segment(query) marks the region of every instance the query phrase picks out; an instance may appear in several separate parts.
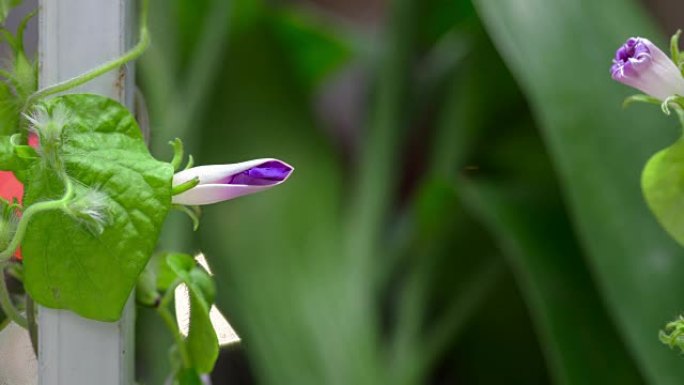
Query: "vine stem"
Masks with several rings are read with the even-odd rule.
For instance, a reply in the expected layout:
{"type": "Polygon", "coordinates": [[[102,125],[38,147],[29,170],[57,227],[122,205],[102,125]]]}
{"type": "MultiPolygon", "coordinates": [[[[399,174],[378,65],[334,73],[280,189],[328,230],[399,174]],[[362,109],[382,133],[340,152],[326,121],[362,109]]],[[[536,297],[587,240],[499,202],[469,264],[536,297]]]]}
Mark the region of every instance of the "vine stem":
{"type": "Polygon", "coordinates": [[[0,266],[0,304],[6,316],[11,320],[20,326],[26,329],[28,328],[28,321],[13,304],[11,298],[7,285],[5,274],[5,268],[7,267],[7,263],[2,263],[0,266]]]}
{"type": "Polygon", "coordinates": [[[150,38],[147,23],[148,18],[149,0],[142,0],[141,12],[140,33],[139,42],[122,56],[107,62],[85,73],[44,88],[36,92],[27,98],[24,108],[24,111],[34,103],[42,98],[72,89],[86,83],[131,61],[136,59],[143,54],[150,44],[150,38]]]}
{"type": "Polygon", "coordinates": [[[185,345],[185,341],[180,331],[175,318],[168,309],[168,306],[173,298],[176,287],[182,283],[183,280],[177,279],[167,289],[156,310],[163,320],[171,333],[178,347],[178,348],[184,368],[192,368],[192,363],[190,357],[185,345]]]}
{"type": "Polygon", "coordinates": [[[30,206],[23,212],[15,233],[12,239],[6,249],[0,253],[0,262],[5,262],[9,260],[19,246],[22,241],[31,218],[38,213],[45,211],[53,210],[66,209],[68,203],[74,195],[73,188],[71,181],[64,174],[65,186],[66,184],[64,196],[61,198],[62,199],[37,203],[30,206]]]}

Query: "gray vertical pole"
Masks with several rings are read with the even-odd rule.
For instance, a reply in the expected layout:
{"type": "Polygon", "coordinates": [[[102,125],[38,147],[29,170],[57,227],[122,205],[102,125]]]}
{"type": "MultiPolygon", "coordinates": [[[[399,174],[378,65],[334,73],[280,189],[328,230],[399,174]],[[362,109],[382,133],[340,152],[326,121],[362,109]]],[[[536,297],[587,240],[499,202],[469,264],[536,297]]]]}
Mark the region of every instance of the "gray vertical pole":
{"type": "MultiPolygon", "coordinates": [[[[39,349],[39,385],[133,385],[134,375],[133,355],[134,307],[131,299],[121,320],[114,323],[99,322],[85,319],[67,311],[39,308],[38,315],[39,349]]],[[[75,76],[124,53],[136,37],[133,21],[133,0],[40,0],[39,55],[41,88],[75,76]]],[[[132,107],[134,73],[131,65],[119,71],[115,71],[82,86],[75,92],[90,92],[112,97],[132,107]]]]}

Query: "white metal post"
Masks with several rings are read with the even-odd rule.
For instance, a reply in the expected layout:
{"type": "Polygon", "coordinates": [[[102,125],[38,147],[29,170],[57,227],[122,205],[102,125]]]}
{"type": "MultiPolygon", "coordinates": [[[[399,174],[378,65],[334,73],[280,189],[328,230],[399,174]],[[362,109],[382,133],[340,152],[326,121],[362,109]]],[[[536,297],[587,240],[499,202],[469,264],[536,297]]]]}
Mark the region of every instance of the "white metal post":
{"type": "MultiPolygon", "coordinates": [[[[39,350],[39,384],[44,385],[131,385],[134,380],[134,307],[131,299],[120,322],[110,323],[98,322],[82,318],[70,312],[44,308],[40,308],[38,314],[39,350]]],[[[40,86],[44,87],[71,78],[111,59],[121,56],[132,44],[135,37],[133,0],[40,0],[39,54],[40,66],[40,86]]],[[[121,71],[114,71],[81,87],[75,91],[103,94],[132,106],[134,74],[130,65],[121,71]]]]}

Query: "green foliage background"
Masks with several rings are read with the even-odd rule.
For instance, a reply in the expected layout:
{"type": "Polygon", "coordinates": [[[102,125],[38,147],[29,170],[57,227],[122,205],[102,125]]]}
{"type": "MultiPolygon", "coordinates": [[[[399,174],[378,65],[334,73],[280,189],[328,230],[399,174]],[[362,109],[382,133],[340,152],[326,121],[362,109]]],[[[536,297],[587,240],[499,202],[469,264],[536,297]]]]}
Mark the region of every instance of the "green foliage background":
{"type": "MultiPolygon", "coordinates": [[[[657,331],[684,309],[684,252],[659,227],[645,205],[639,187],[641,167],[653,153],[675,141],[678,125],[647,105],[621,110],[621,102],[631,91],[609,79],[608,69],[613,52],[628,36],[645,35],[665,47],[663,37],[639,2],[631,0],[387,0],[384,22],[358,26],[308,4],[253,0],[153,0],[153,46],[141,63],[139,77],[150,110],[155,155],[170,158],[167,139],[181,136],[199,163],[225,163],[266,156],[278,157],[296,166],[292,180],[273,191],[205,208],[199,237],[188,236],[192,224],[180,215],[172,217],[163,235],[162,248],[205,253],[216,275],[218,305],[244,340],[241,346],[224,349],[214,376],[216,384],[523,384],[678,384],[684,379],[684,360],[657,341],[657,331]],[[332,95],[332,107],[321,108],[332,95]],[[351,85],[351,95],[338,91],[351,85]]],[[[156,325],[157,319],[143,310],[139,317],[138,339],[141,380],[152,385],[164,382],[167,336],[156,325]]]]}

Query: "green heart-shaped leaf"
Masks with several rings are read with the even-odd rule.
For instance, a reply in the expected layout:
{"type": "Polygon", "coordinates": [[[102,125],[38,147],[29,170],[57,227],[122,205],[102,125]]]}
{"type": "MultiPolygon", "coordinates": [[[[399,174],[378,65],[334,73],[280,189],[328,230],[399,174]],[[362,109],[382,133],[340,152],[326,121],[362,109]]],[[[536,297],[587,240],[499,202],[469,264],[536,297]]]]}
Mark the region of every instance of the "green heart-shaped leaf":
{"type": "MultiPolygon", "coordinates": [[[[92,230],[89,224],[58,211],[40,213],[31,220],[22,246],[25,263],[26,289],[37,302],[47,307],[69,309],[85,317],[105,321],[117,320],[140,274],[147,263],[156,244],[161,226],[171,206],[171,180],[174,172],[170,164],[154,160],[146,147],[135,119],[125,107],[113,100],[95,95],[78,94],[57,97],[45,102],[49,111],[60,105],[70,112],[62,134],[63,144],[60,155],[77,194],[96,190],[106,206],[106,223],[101,233],[92,230]]],[[[63,182],[40,161],[31,168],[31,175],[26,186],[25,204],[61,198],[64,189],[63,182]]]]}
{"type": "Polygon", "coordinates": [[[648,205],[660,223],[671,236],[680,244],[684,246],[684,139],[680,139],[671,146],[657,153],[649,159],[642,173],[642,189],[648,205]]]}

